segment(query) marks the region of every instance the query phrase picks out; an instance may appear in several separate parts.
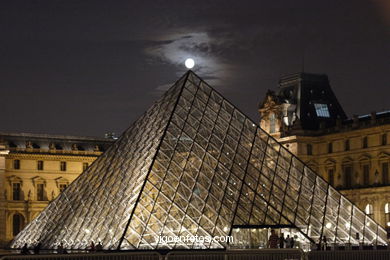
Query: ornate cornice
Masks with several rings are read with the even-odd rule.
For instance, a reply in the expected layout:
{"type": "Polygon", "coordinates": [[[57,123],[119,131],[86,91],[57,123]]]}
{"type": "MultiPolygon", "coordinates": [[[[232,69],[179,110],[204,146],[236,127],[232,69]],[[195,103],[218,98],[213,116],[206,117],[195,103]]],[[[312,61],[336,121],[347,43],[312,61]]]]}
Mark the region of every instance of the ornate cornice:
{"type": "Polygon", "coordinates": [[[35,153],[10,153],[5,157],[8,159],[31,159],[36,160],[40,159],[47,160],[64,160],[83,161],[88,160],[93,161],[98,157],[101,155],[72,155],[60,154],[62,155],[56,154],[35,153]]]}

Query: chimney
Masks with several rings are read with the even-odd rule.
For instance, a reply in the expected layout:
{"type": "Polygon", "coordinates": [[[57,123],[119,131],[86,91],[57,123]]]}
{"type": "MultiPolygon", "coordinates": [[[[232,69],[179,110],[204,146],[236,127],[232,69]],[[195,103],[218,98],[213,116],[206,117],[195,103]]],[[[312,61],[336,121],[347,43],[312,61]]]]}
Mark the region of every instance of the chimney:
{"type": "Polygon", "coordinates": [[[374,112],[371,112],[371,123],[373,126],[376,122],[376,111],[372,111],[374,112]]]}
{"type": "Polygon", "coordinates": [[[336,120],[336,129],[339,130],[341,129],[342,125],[342,120],[339,116],[336,120]]]}
{"type": "Polygon", "coordinates": [[[353,115],[353,122],[352,127],[357,128],[359,125],[359,120],[358,115],[353,115]]]}

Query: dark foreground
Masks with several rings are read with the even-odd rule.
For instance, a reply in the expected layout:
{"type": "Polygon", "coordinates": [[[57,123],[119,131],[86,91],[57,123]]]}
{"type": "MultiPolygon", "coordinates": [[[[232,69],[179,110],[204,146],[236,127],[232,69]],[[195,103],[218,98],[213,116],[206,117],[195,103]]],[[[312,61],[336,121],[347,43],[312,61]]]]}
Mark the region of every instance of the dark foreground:
{"type": "Polygon", "coordinates": [[[350,260],[367,260],[369,259],[386,260],[390,259],[390,250],[351,250],[329,251],[318,251],[304,252],[299,249],[261,249],[257,250],[240,250],[218,251],[172,251],[166,254],[161,254],[157,252],[135,252],[105,253],[61,254],[19,255],[5,255],[0,257],[0,260],[16,259],[21,260],[33,259],[37,260],[41,259],[78,260],[90,260],[94,259],[105,260],[188,260],[269,260],[326,260],[331,259],[350,260]]]}

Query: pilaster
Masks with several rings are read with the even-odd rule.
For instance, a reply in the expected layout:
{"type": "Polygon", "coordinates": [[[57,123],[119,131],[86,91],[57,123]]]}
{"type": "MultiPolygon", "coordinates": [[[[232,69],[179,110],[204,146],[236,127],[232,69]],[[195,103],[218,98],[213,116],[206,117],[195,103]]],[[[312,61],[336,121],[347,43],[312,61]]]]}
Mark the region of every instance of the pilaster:
{"type": "Polygon", "coordinates": [[[3,144],[0,144],[0,248],[5,246],[6,242],[7,243],[5,235],[6,235],[6,207],[5,188],[5,181],[6,183],[5,176],[5,162],[6,156],[9,152],[3,144]]]}

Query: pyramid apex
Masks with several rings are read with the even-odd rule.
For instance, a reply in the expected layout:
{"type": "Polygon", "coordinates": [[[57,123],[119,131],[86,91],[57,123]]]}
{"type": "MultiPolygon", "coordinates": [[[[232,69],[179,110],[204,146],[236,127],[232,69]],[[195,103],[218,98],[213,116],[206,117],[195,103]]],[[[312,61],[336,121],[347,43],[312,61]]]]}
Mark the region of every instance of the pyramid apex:
{"type": "Polygon", "coordinates": [[[192,74],[196,76],[199,77],[193,70],[190,69],[189,68],[185,74],[189,74],[187,75],[192,74]]]}

